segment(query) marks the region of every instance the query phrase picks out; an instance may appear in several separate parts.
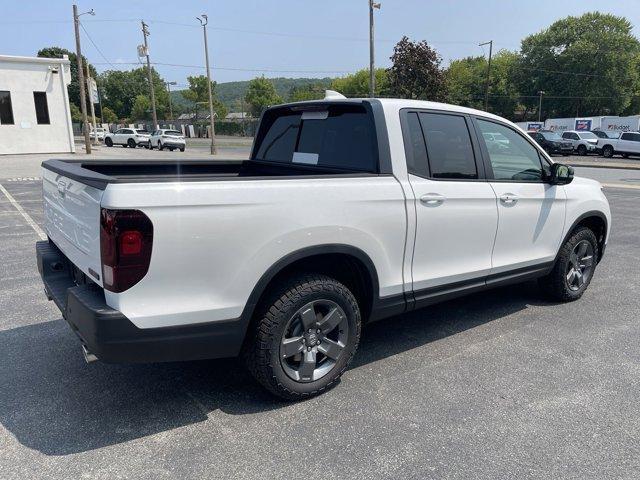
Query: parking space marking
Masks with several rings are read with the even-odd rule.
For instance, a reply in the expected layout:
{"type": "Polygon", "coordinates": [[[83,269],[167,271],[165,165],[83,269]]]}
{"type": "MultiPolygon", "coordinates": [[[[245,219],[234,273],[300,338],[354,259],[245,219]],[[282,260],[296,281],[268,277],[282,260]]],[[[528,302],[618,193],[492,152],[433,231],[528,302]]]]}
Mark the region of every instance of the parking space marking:
{"type": "Polygon", "coordinates": [[[633,185],[618,183],[602,183],[602,186],[606,188],[614,188],[631,189],[640,190],[640,185],[633,185]]]}
{"type": "Polygon", "coordinates": [[[34,230],[41,240],[46,240],[47,236],[43,230],[40,227],[22,207],[6,189],[0,183],[0,192],[2,192],[9,201],[23,217],[31,228],[34,230]]]}

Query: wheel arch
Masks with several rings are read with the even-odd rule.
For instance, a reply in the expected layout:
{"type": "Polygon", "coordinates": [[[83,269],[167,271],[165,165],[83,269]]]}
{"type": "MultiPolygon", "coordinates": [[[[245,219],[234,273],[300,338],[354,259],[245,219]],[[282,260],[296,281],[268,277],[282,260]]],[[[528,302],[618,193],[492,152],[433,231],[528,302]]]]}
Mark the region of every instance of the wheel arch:
{"type": "MultiPolygon", "coordinates": [[[[607,217],[602,211],[592,210],[582,214],[576,219],[568,230],[560,245],[560,249],[564,244],[577,229],[581,227],[586,227],[592,230],[596,236],[598,243],[598,257],[597,261],[599,262],[603,256],[605,244],[609,227],[607,217]]],[[[558,259],[559,251],[555,258],[558,259]]]]}
{"type": "Polygon", "coordinates": [[[254,287],[242,312],[242,320],[248,326],[257,308],[269,293],[270,287],[280,280],[290,275],[300,272],[309,272],[326,274],[345,284],[352,292],[358,301],[364,318],[370,314],[379,300],[379,283],[377,271],[371,258],[362,250],[353,246],[341,244],[323,244],[304,248],[288,254],[273,264],[260,278],[254,287]]]}

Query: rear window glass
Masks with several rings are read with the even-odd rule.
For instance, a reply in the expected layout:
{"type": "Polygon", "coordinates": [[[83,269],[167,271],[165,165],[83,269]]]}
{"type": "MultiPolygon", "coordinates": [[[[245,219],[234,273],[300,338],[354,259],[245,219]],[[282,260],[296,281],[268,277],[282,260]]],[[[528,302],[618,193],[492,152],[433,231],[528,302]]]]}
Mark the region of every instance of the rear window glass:
{"type": "Polygon", "coordinates": [[[178,131],[172,130],[168,130],[164,133],[170,135],[182,135],[182,133],[178,131]]]}
{"type": "Polygon", "coordinates": [[[258,136],[254,159],[279,163],[321,166],[354,171],[377,172],[377,149],[374,125],[370,116],[362,105],[333,105],[322,111],[293,112],[287,109],[277,109],[266,113],[258,136]]]}

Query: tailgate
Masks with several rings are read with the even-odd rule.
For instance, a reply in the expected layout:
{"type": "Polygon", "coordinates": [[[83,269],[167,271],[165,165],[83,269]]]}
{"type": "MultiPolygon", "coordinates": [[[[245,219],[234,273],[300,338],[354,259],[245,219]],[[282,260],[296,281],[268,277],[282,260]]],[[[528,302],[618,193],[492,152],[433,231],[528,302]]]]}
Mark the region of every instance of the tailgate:
{"type": "Polygon", "coordinates": [[[102,287],[101,270],[100,241],[100,200],[104,191],[44,168],[43,173],[43,199],[45,222],[45,229],[48,236],[73,264],[102,287]]]}

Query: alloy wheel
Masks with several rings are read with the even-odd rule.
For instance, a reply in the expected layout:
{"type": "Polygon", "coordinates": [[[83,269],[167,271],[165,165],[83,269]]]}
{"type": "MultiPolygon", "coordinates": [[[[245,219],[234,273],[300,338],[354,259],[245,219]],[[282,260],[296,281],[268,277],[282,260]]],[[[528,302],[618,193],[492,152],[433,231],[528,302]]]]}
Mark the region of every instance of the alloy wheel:
{"type": "Polygon", "coordinates": [[[594,258],[594,249],[591,243],[586,240],[581,240],[574,248],[569,258],[569,263],[567,268],[566,279],[568,287],[573,291],[579,290],[584,284],[588,282],[593,272],[594,258]]]}
{"type": "Polygon", "coordinates": [[[287,323],[280,344],[280,359],[284,372],[293,380],[299,382],[310,382],[318,380],[329,373],[335,366],[346,348],[349,337],[349,328],[347,316],[342,308],[336,303],[330,300],[319,299],[308,303],[298,310],[287,323]]]}

